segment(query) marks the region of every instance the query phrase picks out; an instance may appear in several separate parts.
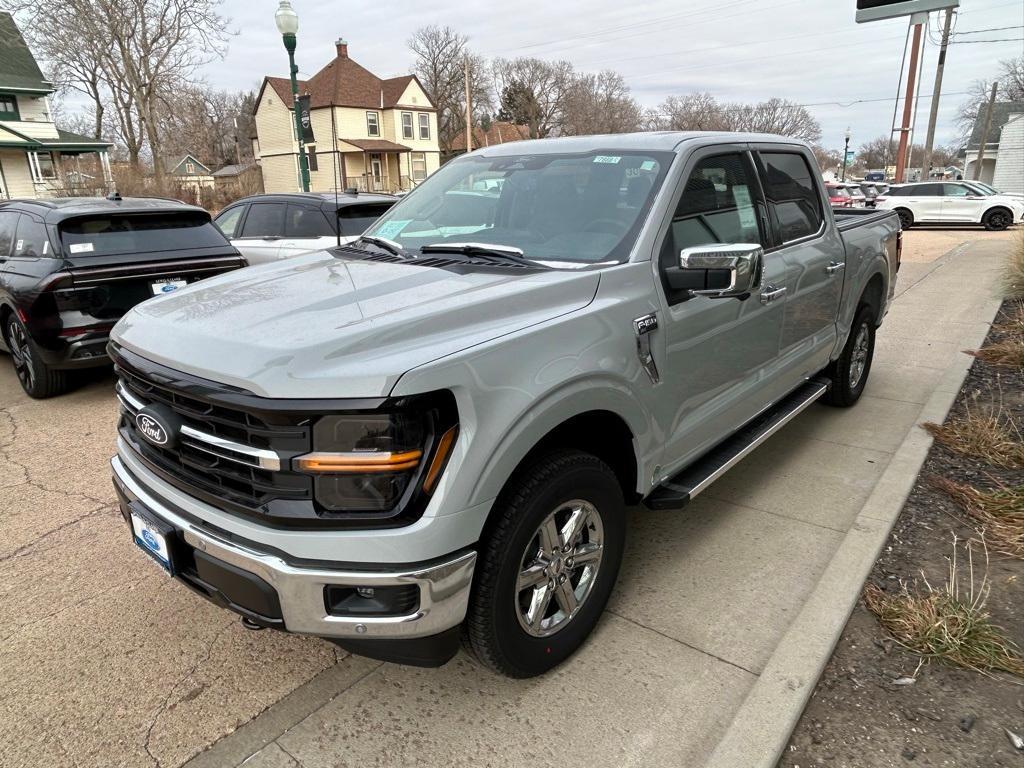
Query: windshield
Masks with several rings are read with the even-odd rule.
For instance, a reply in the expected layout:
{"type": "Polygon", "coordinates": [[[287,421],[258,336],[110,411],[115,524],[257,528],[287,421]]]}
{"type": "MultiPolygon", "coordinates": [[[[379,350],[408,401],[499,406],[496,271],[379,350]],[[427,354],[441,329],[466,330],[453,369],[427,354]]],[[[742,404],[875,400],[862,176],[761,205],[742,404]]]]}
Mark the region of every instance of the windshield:
{"type": "Polygon", "coordinates": [[[60,227],[61,238],[69,255],[93,256],[166,251],[227,245],[227,240],[206,214],[187,212],[153,214],[122,214],[100,215],[73,219],[63,222],[60,227]]]}
{"type": "Polygon", "coordinates": [[[986,184],[976,181],[972,181],[967,186],[977,190],[984,196],[988,196],[1001,194],[998,190],[986,184]]]}
{"type": "Polygon", "coordinates": [[[519,249],[527,259],[584,264],[625,260],[675,154],[668,152],[629,152],[605,150],[599,153],[522,155],[492,157],[470,156],[450,161],[421,184],[365,233],[370,236],[386,238],[413,252],[426,245],[473,243],[519,249]]]}

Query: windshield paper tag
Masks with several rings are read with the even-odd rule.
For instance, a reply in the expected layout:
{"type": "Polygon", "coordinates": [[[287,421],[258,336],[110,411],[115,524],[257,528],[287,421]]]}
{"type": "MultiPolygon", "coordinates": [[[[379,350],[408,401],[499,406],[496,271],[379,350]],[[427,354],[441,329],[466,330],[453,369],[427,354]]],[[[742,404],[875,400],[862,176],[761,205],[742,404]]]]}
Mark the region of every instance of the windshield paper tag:
{"type": "Polygon", "coordinates": [[[94,247],[92,243],[74,243],[69,245],[69,249],[71,253],[79,253],[92,252],[94,251],[94,247]]]}
{"type": "Polygon", "coordinates": [[[390,239],[400,234],[412,220],[392,220],[385,222],[379,226],[373,234],[375,236],[390,239]]]}
{"type": "Polygon", "coordinates": [[[616,164],[620,162],[621,158],[620,156],[595,156],[593,162],[597,163],[616,164]]]}

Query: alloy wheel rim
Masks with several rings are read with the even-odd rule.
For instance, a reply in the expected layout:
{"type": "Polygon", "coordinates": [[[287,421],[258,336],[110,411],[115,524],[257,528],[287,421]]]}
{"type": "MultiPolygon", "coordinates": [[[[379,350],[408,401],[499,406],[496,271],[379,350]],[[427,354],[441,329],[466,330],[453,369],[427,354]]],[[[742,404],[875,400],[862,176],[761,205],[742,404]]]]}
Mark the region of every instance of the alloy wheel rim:
{"type": "Polygon", "coordinates": [[[1005,228],[1007,225],[1007,219],[1006,215],[1000,212],[997,212],[990,217],[991,225],[998,229],[1005,228]]]}
{"type": "Polygon", "coordinates": [[[851,357],[849,376],[849,384],[851,389],[855,389],[859,384],[868,360],[869,332],[868,326],[865,322],[859,328],[855,339],[851,357]]]}
{"type": "Polygon", "coordinates": [[[536,530],[528,543],[521,559],[514,594],[516,613],[521,627],[532,637],[547,637],[560,631],[570,624],[592,592],[602,560],[604,533],[600,513],[591,502],[575,499],[561,504],[550,513],[536,530]]]}
{"type": "Polygon", "coordinates": [[[9,325],[10,350],[12,357],[16,374],[22,385],[26,388],[31,388],[34,383],[34,376],[32,366],[32,355],[27,336],[21,326],[16,322],[12,321],[9,325]]]}

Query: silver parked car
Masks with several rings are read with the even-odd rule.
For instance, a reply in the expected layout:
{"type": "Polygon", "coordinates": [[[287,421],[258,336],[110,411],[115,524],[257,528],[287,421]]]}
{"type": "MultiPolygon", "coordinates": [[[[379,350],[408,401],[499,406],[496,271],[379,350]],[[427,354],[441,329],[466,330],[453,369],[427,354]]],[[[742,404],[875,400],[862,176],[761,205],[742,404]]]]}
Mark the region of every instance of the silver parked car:
{"type": "Polygon", "coordinates": [[[474,653],[489,667],[514,677],[536,676],[564,661],[584,642],[603,612],[624,555],[627,503],[679,509],[801,411],[819,399],[842,408],[858,402],[870,372],[875,336],[894,293],[901,241],[895,213],[865,211],[834,215],[808,144],[778,136],[718,133],[642,133],[515,142],[477,150],[446,163],[351,244],[221,276],[144,303],[127,314],[111,334],[122,411],[113,470],[124,516],[137,542],[165,572],[242,617],[246,624],[326,637],[354,652],[409,664],[438,665],[455,655],[463,628],[474,653]]]}

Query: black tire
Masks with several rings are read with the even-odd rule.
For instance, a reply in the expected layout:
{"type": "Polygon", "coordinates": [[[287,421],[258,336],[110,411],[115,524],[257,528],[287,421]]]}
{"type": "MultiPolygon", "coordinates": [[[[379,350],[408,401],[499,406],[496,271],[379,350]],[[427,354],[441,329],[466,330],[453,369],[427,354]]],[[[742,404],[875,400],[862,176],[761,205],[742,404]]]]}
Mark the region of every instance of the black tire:
{"type": "Polygon", "coordinates": [[[1002,208],[995,208],[985,213],[982,222],[986,230],[993,231],[1002,231],[1008,228],[1013,222],[1013,215],[1008,209],[1002,208]]]}
{"type": "MultiPolygon", "coordinates": [[[[574,653],[590,634],[599,619],[616,580],[624,549],[626,521],[622,491],[613,471],[600,459],[585,453],[569,450],[548,454],[511,479],[497,502],[480,548],[466,622],[466,634],[470,649],[486,667],[515,679],[535,676],[552,669],[574,653]],[[555,576],[540,575],[541,585],[517,589],[519,576],[525,565],[541,562],[543,542],[539,528],[557,510],[578,508],[567,503],[578,500],[591,505],[600,522],[600,558],[589,581],[589,591],[585,591],[584,576],[589,566],[575,565],[569,556],[550,559],[544,574],[559,560],[555,576]],[[537,627],[535,632],[547,631],[552,633],[542,637],[528,631],[529,614],[524,612],[536,590],[551,589],[559,578],[582,596],[575,614],[568,614],[562,607],[564,598],[556,587],[547,607],[533,613],[554,627],[537,627]]],[[[595,541],[598,527],[588,524],[573,541],[595,541]]],[[[582,542],[571,551],[583,552],[582,542]]]]}
{"type": "Polygon", "coordinates": [[[914,216],[910,210],[904,208],[900,208],[895,210],[899,218],[901,229],[905,231],[911,228],[914,224],[914,216]]]}
{"type": "Polygon", "coordinates": [[[829,390],[824,399],[827,404],[839,407],[849,407],[855,404],[861,396],[870,372],[875,344],[876,319],[874,310],[867,304],[860,306],[853,322],[847,342],[839,358],[831,363],[825,372],[831,383],[829,390]],[[860,351],[864,353],[863,364],[857,373],[856,362],[860,355],[860,351]]]}
{"type": "Polygon", "coordinates": [[[24,391],[32,398],[43,399],[62,394],[69,388],[69,377],[67,371],[54,369],[43,362],[38,349],[21,320],[12,313],[6,321],[5,340],[11,355],[17,377],[24,391]]]}

